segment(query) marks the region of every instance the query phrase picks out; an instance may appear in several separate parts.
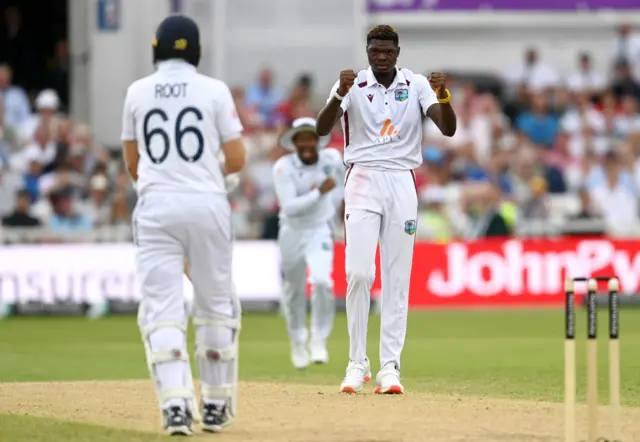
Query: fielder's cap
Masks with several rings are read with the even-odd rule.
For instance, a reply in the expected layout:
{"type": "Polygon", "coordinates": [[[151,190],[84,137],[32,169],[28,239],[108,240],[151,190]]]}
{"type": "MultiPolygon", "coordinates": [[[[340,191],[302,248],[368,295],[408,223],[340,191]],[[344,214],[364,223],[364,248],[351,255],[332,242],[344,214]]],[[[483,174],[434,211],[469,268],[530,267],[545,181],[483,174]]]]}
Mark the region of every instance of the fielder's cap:
{"type": "Polygon", "coordinates": [[[292,151],[296,151],[296,146],[294,142],[295,136],[303,132],[309,132],[317,135],[318,137],[318,149],[324,149],[329,143],[331,138],[330,135],[323,136],[318,136],[316,131],[316,121],[314,118],[306,117],[295,119],[290,128],[282,134],[279,140],[279,145],[287,150],[292,151]]]}
{"type": "Polygon", "coordinates": [[[58,95],[55,90],[51,89],[45,89],[40,92],[37,96],[35,102],[37,110],[45,109],[58,110],[59,106],[59,99],[58,95]]]}

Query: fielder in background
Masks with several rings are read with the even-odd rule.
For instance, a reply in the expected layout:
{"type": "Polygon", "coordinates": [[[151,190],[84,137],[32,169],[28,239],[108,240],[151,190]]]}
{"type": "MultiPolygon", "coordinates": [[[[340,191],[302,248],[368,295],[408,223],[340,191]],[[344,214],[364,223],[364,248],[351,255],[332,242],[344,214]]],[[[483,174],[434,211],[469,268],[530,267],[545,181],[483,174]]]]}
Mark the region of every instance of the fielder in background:
{"type": "Polygon", "coordinates": [[[231,174],[238,172],[245,165],[245,147],[241,137],[242,128],[227,84],[196,72],[201,52],[199,30],[194,21],[184,16],[170,16],[159,25],[153,43],[153,56],[156,72],[133,83],[128,89],[124,105],[122,135],[125,163],[138,191],[138,200],[133,216],[137,271],[142,295],[138,319],[150,374],[156,389],[164,426],[170,435],[192,435],[192,422],[202,420],[204,431],[215,432],[232,423],[235,415],[238,361],[238,332],[240,328],[240,304],[233,287],[231,267],[233,242],[231,212],[227,194],[231,174]],[[183,272],[186,259],[194,289],[193,322],[195,327],[196,355],[201,383],[202,409],[196,400],[186,342],[188,319],[183,291],[183,272]],[[222,149],[224,162],[220,161],[222,149]]]}
{"type": "Polygon", "coordinates": [[[330,138],[317,136],[314,118],[301,118],[294,121],[291,128],[280,137],[280,145],[291,152],[277,161],[273,169],[275,188],[280,208],[280,224],[278,237],[284,281],[283,308],[291,344],[291,361],[295,368],[302,369],[313,363],[327,363],[329,358],[326,341],[332,331],[335,311],[332,274],[334,246],[333,233],[336,210],[342,208],[344,169],[341,155],[336,149],[325,149],[330,138]],[[306,294],[307,268],[312,289],[311,301],[310,342],[307,326],[306,294]]]}
{"type": "Polygon", "coordinates": [[[413,170],[421,165],[422,122],[425,116],[431,118],[445,136],[452,136],[456,129],[456,116],[450,104],[451,97],[443,73],[432,73],[428,79],[407,69],[395,68],[400,51],[398,34],[389,26],[381,25],[372,29],[366,37],[366,50],[370,67],[357,73],[351,70],[342,71],[330,94],[326,105],[317,118],[317,130],[320,135],[328,135],[337,121],[341,119],[345,137],[345,162],[348,168],[345,186],[345,213],[347,294],[346,305],[350,343],[349,363],[341,387],[341,392],[352,393],[360,391],[371,375],[366,345],[371,286],[374,282],[376,249],[379,241],[382,279],[381,308],[380,368],[376,378],[376,393],[400,394],[405,391],[400,381],[400,359],[406,336],[409,288],[416,228],[418,198],[413,170]]]}

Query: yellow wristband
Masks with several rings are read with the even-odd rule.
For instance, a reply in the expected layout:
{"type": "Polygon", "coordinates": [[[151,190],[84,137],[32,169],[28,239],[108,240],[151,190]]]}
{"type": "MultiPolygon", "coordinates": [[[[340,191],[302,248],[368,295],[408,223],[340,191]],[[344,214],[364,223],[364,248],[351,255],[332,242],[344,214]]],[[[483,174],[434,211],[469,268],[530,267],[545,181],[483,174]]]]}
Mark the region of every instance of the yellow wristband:
{"type": "Polygon", "coordinates": [[[452,97],[450,91],[447,89],[446,88],[447,97],[443,99],[442,99],[438,97],[438,102],[442,104],[445,104],[450,102],[452,97]]]}

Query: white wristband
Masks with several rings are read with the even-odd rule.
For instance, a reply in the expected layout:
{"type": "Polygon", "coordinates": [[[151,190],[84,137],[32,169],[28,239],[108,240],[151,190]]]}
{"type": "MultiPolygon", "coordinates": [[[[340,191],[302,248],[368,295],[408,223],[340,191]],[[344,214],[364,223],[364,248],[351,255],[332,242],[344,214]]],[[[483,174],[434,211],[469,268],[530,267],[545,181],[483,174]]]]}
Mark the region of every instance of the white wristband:
{"type": "Polygon", "coordinates": [[[333,95],[337,100],[342,101],[344,97],[338,94],[337,90],[333,95]]]}

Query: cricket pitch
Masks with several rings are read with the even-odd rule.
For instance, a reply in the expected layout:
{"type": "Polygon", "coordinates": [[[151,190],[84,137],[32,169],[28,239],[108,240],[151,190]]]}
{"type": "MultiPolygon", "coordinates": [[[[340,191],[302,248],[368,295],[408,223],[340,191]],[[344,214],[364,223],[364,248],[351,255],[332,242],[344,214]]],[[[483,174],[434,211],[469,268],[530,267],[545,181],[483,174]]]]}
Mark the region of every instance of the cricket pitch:
{"type": "MultiPolygon", "coordinates": [[[[544,402],[506,400],[484,397],[406,392],[403,396],[375,396],[371,387],[360,395],[344,395],[337,392],[338,385],[324,386],[267,382],[241,382],[237,422],[222,435],[225,442],[253,441],[272,442],[410,442],[422,441],[437,442],[540,442],[562,441],[563,427],[563,405],[544,402]]],[[[91,423],[143,432],[160,433],[160,417],[150,381],[134,380],[130,381],[43,382],[39,383],[0,383],[0,412],[91,423]]],[[[640,408],[624,409],[622,419],[626,441],[640,440],[640,408]]],[[[602,433],[607,434],[607,409],[603,406],[601,415],[602,433]]],[[[584,421],[586,410],[582,406],[578,411],[578,418],[584,421]]],[[[195,437],[208,437],[198,432],[195,437]]]]}

